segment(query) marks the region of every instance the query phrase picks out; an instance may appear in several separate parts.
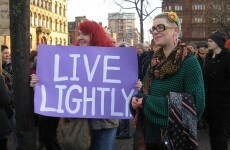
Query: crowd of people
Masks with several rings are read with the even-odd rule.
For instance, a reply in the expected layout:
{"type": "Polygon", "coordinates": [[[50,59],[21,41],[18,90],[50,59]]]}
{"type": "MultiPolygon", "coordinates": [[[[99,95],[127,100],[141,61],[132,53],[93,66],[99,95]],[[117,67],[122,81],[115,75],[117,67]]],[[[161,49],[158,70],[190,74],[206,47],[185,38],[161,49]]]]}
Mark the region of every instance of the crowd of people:
{"type": "MultiPolygon", "coordinates": [[[[134,150],[187,149],[198,149],[197,129],[209,129],[210,144],[212,150],[228,150],[228,144],[227,142],[230,137],[230,48],[230,38],[228,41],[225,33],[218,31],[212,33],[206,41],[191,42],[186,44],[180,41],[181,27],[180,21],[176,13],[172,12],[165,12],[157,15],[153,20],[153,25],[150,31],[153,37],[150,47],[147,43],[138,43],[133,47],[137,49],[138,69],[138,79],[135,85],[139,93],[134,95],[130,101],[130,111],[133,116],[133,123],[136,132],[133,135],[130,130],[130,120],[126,119],[90,119],[49,117],[35,114],[36,124],[39,128],[39,143],[36,149],[41,150],[45,147],[48,150],[88,149],[93,150],[114,150],[116,139],[134,138],[134,150]],[[68,135],[60,134],[58,131],[66,132],[73,131],[75,132],[68,135]]],[[[0,150],[7,150],[7,140],[11,132],[13,136],[13,150],[17,150],[18,146],[18,142],[15,128],[16,126],[14,106],[12,101],[13,87],[12,65],[10,59],[9,50],[7,46],[1,45],[3,75],[0,75],[0,150]]],[[[132,45],[124,42],[117,44],[114,41],[106,32],[101,25],[93,21],[86,20],[80,23],[78,27],[76,46],[128,47],[132,45]]],[[[30,85],[31,89],[30,94],[34,94],[34,86],[40,81],[36,75],[36,63],[37,51],[31,51],[29,63],[31,78],[30,85]]]]}

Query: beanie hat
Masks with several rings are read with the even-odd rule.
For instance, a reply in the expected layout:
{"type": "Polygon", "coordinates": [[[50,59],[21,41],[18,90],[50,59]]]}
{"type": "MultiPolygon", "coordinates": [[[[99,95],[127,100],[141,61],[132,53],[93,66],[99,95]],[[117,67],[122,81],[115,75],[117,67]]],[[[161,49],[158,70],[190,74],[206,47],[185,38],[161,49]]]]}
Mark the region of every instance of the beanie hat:
{"type": "Polygon", "coordinates": [[[197,48],[200,49],[198,48],[203,47],[207,48],[208,47],[207,42],[203,41],[197,43],[197,48]]]}
{"type": "Polygon", "coordinates": [[[210,35],[209,39],[213,40],[221,49],[225,49],[226,36],[223,32],[217,31],[215,32],[214,33],[210,35]]]}
{"type": "Polygon", "coordinates": [[[190,43],[186,45],[188,46],[192,46],[194,49],[197,48],[197,45],[193,43],[190,43]]]}
{"type": "Polygon", "coordinates": [[[225,47],[228,49],[230,49],[230,39],[228,39],[225,44],[225,47]]]}

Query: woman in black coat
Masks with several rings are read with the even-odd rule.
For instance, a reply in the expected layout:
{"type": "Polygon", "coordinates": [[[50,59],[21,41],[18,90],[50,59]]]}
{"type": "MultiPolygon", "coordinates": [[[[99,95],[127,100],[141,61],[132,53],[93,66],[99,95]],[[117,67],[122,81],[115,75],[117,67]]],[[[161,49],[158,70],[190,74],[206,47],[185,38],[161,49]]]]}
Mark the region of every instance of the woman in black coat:
{"type": "Polygon", "coordinates": [[[6,92],[6,87],[2,77],[0,74],[0,121],[1,119],[0,124],[0,150],[7,150],[7,137],[10,133],[11,132],[10,123],[5,111],[5,106],[9,104],[10,103],[10,99],[7,90],[6,92]]]}
{"type": "Polygon", "coordinates": [[[227,124],[230,119],[230,85],[230,55],[227,51],[224,46],[226,39],[225,34],[221,32],[215,32],[209,37],[208,42],[208,47],[210,51],[206,56],[204,67],[204,74],[206,94],[206,107],[208,118],[209,128],[209,132],[211,147],[212,150],[227,150],[228,146],[226,132],[227,134],[227,124]]]}

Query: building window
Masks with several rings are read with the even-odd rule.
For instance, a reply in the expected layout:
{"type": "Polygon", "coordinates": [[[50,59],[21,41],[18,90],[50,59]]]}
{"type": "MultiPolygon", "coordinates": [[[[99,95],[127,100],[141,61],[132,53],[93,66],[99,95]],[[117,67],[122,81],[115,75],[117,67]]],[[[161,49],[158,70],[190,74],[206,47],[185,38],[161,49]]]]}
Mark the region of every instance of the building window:
{"type": "Polygon", "coordinates": [[[62,32],[62,22],[60,20],[59,27],[59,31],[62,32]]]}
{"type": "Polygon", "coordinates": [[[49,26],[52,31],[52,18],[50,18],[50,23],[49,21],[50,25],[49,26]]]}
{"type": "Polygon", "coordinates": [[[182,5],[175,5],[175,10],[178,11],[182,11],[182,5]]]}
{"type": "Polygon", "coordinates": [[[38,20],[36,12],[34,15],[34,26],[38,27],[37,26],[38,24],[38,20]]]}
{"type": "Polygon", "coordinates": [[[192,7],[193,10],[205,10],[205,5],[201,4],[193,4],[192,7]]]}
{"type": "Polygon", "coordinates": [[[179,18],[181,24],[182,22],[183,24],[183,18],[179,18]]]}
{"type": "Polygon", "coordinates": [[[192,21],[194,23],[205,23],[204,19],[201,17],[194,17],[192,21]]]}
{"type": "Polygon", "coordinates": [[[41,16],[39,13],[38,18],[38,27],[41,27],[42,23],[41,16]]]}
{"type": "Polygon", "coordinates": [[[63,32],[66,33],[66,23],[64,21],[64,27],[63,32]]]}
{"type": "Polygon", "coordinates": [[[49,11],[53,12],[51,11],[53,11],[52,8],[52,2],[49,2],[49,11]]]}
{"type": "Polygon", "coordinates": [[[59,14],[62,15],[62,7],[60,3],[59,10],[59,14]]]}
{"type": "Polygon", "coordinates": [[[36,5],[37,1],[38,0],[33,0],[33,5],[36,5]]]}
{"type": "Polygon", "coordinates": [[[46,27],[46,20],[44,14],[42,17],[42,27],[46,27]]]}
{"type": "Polygon", "coordinates": [[[165,13],[167,10],[167,6],[165,6],[164,9],[165,13]]]}
{"type": "Polygon", "coordinates": [[[63,11],[63,15],[65,18],[66,14],[66,9],[64,5],[63,11]]]}
{"type": "Polygon", "coordinates": [[[58,10],[57,2],[55,2],[55,12],[57,15],[57,8],[58,10]]]}
{"type": "Polygon", "coordinates": [[[38,6],[43,7],[43,0],[40,0],[40,5],[38,6]]]}
{"type": "Polygon", "coordinates": [[[168,9],[170,12],[172,9],[172,8],[169,4],[168,9]]]}
{"type": "Polygon", "coordinates": [[[49,19],[47,15],[46,18],[46,28],[49,28],[49,19]]]}
{"type": "Polygon", "coordinates": [[[56,18],[55,23],[55,31],[57,31],[57,29],[58,23],[56,18]]]}

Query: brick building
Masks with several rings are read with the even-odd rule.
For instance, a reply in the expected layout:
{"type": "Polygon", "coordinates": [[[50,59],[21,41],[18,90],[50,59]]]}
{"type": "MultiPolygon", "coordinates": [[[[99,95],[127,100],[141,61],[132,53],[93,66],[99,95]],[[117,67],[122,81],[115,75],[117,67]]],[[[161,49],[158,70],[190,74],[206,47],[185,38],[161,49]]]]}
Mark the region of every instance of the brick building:
{"type": "MultiPolygon", "coordinates": [[[[67,4],[66,0],[31,0],[30,9],[30,50],[38,49],[37,48],[38,44],[62,45],[67,45],[68,43],[68,38],[67,21],[66,10],[67,4]]],[[[5,36],[2,43],[10,47],[10,36],[5,36]]]]}
{"type": "Polygon", "coordinates": [[[67,21],[66,10],[67,4],[66,0],[33,0],[30,6],[30,44],[31,42],[30,48],[32,49],[36,49],[39,43],[40,44],[61,45],[67,45],[68,43],[68,38],[67,21]]]}
{"type": "Polygon", "coordinates": [[[117,43],[126,42],[127,42],[132,45],[134,45],[138,43],[138,37],[137,30],[135,27],[135,13],[109,13],[108,16],[108,28],[112,30],[113,33],[116,33],[117,37],[117,43]]]}
{"type": "Polygon", "coordinates": [[[67,44],[71,45],[75,43],[77,39],[77,30],[78,24],[85,20],[87,20],[86,17],[87,16],[77,16],[79,17],[75,17],[75,21],[71,22],[68,22],[68,31],[69,35],[68,39],[69,37],[69,43],[67,44]]]}
{"type": "Polygon", "coordinates": [[[216,23],[214,17],[210,16],[212,15],[206,16],[204,14],[205,10],[207,13],[207,8],[204,3],[201,2],[201,0],[163,0],[162,5],[162,11],[165,12],[173,11],[177,12],[178,15],[182,24],[182,33],[181,40],[184,42],[188,42],[205,41],[213,31],[219,30],[223,30],[220,26],[220,25],[216,23]]]}

